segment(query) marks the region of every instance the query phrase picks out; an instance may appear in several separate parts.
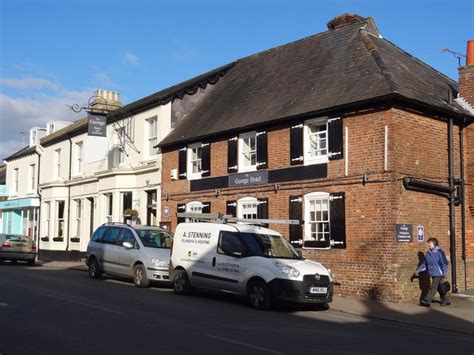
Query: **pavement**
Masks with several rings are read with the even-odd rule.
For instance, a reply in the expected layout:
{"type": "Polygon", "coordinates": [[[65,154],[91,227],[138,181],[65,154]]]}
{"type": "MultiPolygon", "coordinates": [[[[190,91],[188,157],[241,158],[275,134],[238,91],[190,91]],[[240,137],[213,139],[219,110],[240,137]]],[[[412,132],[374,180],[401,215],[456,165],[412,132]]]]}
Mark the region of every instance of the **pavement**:
{"type": "MultiPolygon", "coordinates": [[[[401,323],[411,324],[430,328],[460,332],[470,334],[474,334],[474,291],[468,291],[451,297],[452,304],[448,307],[441,307],[439,303],[433,302],[431,308],[420,307],[417,303],[395,303],[362,299],[344,297],[335,295],[330,307],[334,311],[355,315],[401,323]]],[[[58,269],[68,269],[78,271],[87,271],[87,267],[84,262],[42,262],[43,267],[58,269]]]]}
{"type": "Polygon", "coordinates": [[[128,280],[106,277],[101,280],[90,280],[85,272],[76,272],[77,264],[47,263],[33,267],[4,264],[0,268],[0,355],[29,354],[158,354],[382,354],[444,354],[448,352],[472,355],[474,348],[473,336],[456,330],[441,330],[411,323],[403,323],[343,312],[334,308],[325,309],[280,307],[268,312],[253,310],[240,298],[229,295],[216,295],[197,292],[190,296],[176,296],[169,287],[156,286],[146,289],[138,289],[128,280]]]}

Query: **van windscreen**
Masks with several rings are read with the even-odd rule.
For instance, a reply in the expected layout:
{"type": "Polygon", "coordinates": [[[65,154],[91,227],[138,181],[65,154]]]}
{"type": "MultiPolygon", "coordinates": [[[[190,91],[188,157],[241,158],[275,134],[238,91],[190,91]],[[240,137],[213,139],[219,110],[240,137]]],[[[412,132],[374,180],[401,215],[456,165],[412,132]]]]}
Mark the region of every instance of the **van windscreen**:
{"type": "Polygon", "coordinates": [[[278,258],[301,259],[300,255],[288,241],[282,237],[278,235],[247,233],[241,233],[241,236],[248,248],[250,256],[261,256],[265,257],[278,258]]]}

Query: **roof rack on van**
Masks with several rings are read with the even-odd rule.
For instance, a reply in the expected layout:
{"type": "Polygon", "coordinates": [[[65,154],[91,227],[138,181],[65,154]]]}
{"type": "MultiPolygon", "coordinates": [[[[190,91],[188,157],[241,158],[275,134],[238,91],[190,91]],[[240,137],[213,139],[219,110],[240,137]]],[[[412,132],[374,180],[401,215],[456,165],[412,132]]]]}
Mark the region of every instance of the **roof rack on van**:
{"type": "Polygon", "coordinates": [[[275,224],[279,224],[300,225],[302,221],[298,220],[290,220],[268,219],[247,219],[237,218],[233,216],[229,215],[225,215],[221,213],[216,214],[204,213],[198,213],[185,212],[181,213],[177,213],[177,217],[182,218],[186,218],[191,219],[197,222],[204,221],[211,221],[217,223],[241,223],[255,225],[275,224]]]}

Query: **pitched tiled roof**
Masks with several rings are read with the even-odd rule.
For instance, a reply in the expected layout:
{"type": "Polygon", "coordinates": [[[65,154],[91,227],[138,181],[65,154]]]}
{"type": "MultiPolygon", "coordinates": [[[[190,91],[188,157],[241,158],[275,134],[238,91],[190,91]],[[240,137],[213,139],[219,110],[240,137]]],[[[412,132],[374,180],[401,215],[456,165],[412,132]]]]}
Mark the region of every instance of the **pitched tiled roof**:
{"type": "Polygon", "coordinates": [[[35,153],[36,148],[35,146],[31,147],[27,146],[23,148],[4,159],[6,161],[11,161],[20,158],[24,156],[31,155],[35,153]]]}
{"type": "Polygon", "coordinates": [[[449,91],[456,95],[457,83],[397,47],[380,36],[371,18],[359,22],[312,36],[238,60],[212,91],[159,145],[163,147],[181,142],[196,140],[218,134],[268,124],[275,121],[359,103],[395,96],[404,98],[446,112],[470,114],[454,101],[452,107],[447,104],[449,91]]]}

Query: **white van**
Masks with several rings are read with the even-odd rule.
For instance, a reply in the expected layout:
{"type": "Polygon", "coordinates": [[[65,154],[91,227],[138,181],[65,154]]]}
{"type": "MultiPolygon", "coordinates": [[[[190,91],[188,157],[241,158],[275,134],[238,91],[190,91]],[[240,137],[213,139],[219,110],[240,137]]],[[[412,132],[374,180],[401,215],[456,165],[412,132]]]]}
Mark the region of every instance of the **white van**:
{"type": "Polygon", "coordinates": [[[182,223],[177,226],[174,236],[170,266],[170,277],[176,294],[186,294],[191,292],[192,288],[200,288],[235,293],[247,297],[251,306],[257,309],[270,309],[272,302],[325,304],[332,302],[333,282],[330,271],[318,262],[305,260],[281,234],[273,230],[253,225],[226,223],[182,223]]]}

